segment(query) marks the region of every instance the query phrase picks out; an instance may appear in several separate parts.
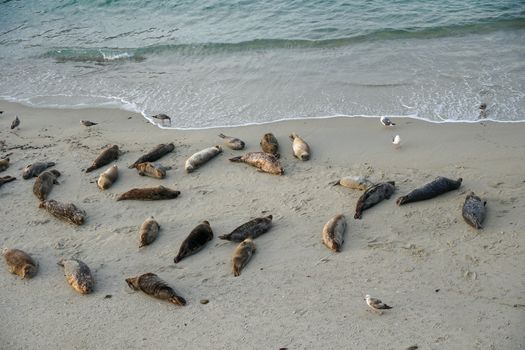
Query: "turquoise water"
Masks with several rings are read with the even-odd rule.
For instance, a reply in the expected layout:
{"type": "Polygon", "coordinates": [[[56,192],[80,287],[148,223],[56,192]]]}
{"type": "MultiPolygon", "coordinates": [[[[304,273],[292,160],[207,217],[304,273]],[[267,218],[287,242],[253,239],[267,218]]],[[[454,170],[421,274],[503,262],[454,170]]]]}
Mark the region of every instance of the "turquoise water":
{"type": "Polygon", "coordinates": [[[172,116],[173,127],[194,128],[268,122],[273,120],[320,117],[335,115],[403,115],[435,121],[477,121],[479,103],[488,103],[488,118],[503,121],[525,121],[525,1],[341,1],[227,1],[223,0],[195,1],[90,1],[86,0],[56,1],[0,1],[0,97],[36,106],[65,107],[103,106],[132,109],[145,114],[167,113],[172,116]]]}

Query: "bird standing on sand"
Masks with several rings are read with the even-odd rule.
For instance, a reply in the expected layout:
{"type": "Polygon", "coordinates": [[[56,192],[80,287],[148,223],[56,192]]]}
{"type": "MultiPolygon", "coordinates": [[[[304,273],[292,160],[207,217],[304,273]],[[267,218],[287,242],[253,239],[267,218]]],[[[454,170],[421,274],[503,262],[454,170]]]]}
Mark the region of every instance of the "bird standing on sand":
{"type": "Polygon", "coordinates": [[[396,124],[391,121],[388,117],[384,116],[383,115],[380,119],[380,121],[384,127],[385,126],[390,127],[396,125],[396,124]]]}
{"type": "Polygon", "coordinates": [[[152,116],[152,118],[160,120],[163,122],[166,120],[168,120],[171,125],[171,118],[165,114],[160,114],[152,116]]]}
{"type": "Polygon", "coordinates": [[[82,120],[80,121],[81,125],[88,127],[93,126],[99,124],[97,123],[86,120],[82,120]]]}
{"type": "Polygon", "coordinates": [[[378,312],[381,316],[382,312],[381,310],[387,309],[391,309],[392,307],[384,303],[379,299],[375,298],[373,298],[369,295],[366,295],[365,298],[367,304],[374,312],[378,312]]]}
{"type": "Polygon", "coordinates": [[[396,148],[400,147],[401,139],[399,135],[396,135],[394,138],[393,136],[392,143],[396,148]]]}
{"type": "Polygon", "coordinates": [[[11,125],[11,129],[13,129],[19,126],[20,124],[20,118],[19,120],[18,116],[16,116],[14,121],[13,121],[11,125]]]}

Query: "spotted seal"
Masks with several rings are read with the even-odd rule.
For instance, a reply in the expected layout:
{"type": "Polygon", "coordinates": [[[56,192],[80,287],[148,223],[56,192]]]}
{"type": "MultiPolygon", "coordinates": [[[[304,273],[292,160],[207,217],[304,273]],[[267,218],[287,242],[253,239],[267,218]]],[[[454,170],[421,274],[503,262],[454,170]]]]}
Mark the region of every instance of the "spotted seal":
{"type": "Polygon", "coordinates": [[[439,176],[433,181],[413,190],[406,195],[398,198],[396,202],[399,206],[403,205],[407,203],[425,200],[430,199],[442,194],[459,188],[462,182],[462,178],[458,178],[457,180],[453,180],[448,178],[439,176]]]}
{"type": "Polygon", "coordinates": [[[185,165],[185,169],[188,173],[192,172],[216,156],[222,152],[221,146],[217,145],[216,146],[210,147],[200,151],[194,154],[187,159],[185,165]]]}
{"type": "Polygon", "coordinates": [[[151,244],[157,238],[159,230],[160,230],[160,226],[153,216],[149,217],[151,218],[146,219],[140,228],[139,235],[140,244],[139,242],[139,248],[151,244]]]}
{"type": "Polygon", "coordinates": [[[267,232],[271,228],[273,216],[271,215],[267,215],[269,216],[256,218],[245,223],[238,227],[228,234],[219,236],[218,239],[228,240],[234,242],[241,242],[248,238],[254,239],[267,232]]]}
{"type": "Polygon", "coordinates": [[[466,197],[463,206],[462,211],[462,215],[466,222],[470,225],[477,229],[482,229],[482,224],[486,216],[486,201],[482,201],[480,197],[476,196],[474,192],[470,192],[466,197]]]}
{"type": "Polygon", "coordinates": [[[237,162],[244,163],[248,164],[257,168],[262,172],[264,172],[276,175],[284,175],[284,170],[279,161],[274,155],[268,153],[262,152],[250,152],[241,156],[235,157],[228,159],[232,162],[237,162]]]}
{"type": "Polygon", "coordinates": [[[340,214],[335,216],[328,221],[323,228],[322,233],[322,240],[326,247],[336,252],[340,252],[342,245],[344,241],[344,235],[346,228],[346,220],[344,215],[340,214]]]}
{"type": "Polygon", "coordinates": [[[35,261],[30,255],[23,251],[18,249],[11,249],[5,248],[2,253],[8,266],[10,272],[17,275],[23,279],[26,278],[31,278],[35,276],[38,269],[38,265],[35,261]]]}
{"type": "Polygon", "coordinates": [[[274,155],[276,158],[280,158],[279,149],[278,151],[279,146],[278,142],[275,136],[271,133],[265,133],[260,141],[260,145],[263,152],[274,155]]]}
{"type": "Polygon", "coordinates": [[[135,168],[138,164],[148,162],[153,162],[159,159],[165,155],[172,152],[175,148],[174,144],[172,143],[168,143],[170,144],[160,144],[154,147],[151,151],[140,157],[131,165],[129,166],[130,170],[131,168],[135,168]]]}
{"type": "Polygon", "coordinates": [[[166,176],[166,172],[169,168],[170,167],[165,167],[158,163],[147,162],[143,163],[137,164],[135,168],[136,168],[140,176],[146,176],[158,179],[164,179],[166,176]]]}
{"type": "Polygon", "coordinates": [[[78,225],[84,224],[86,217],[86,212],[78,207],[71,203],[61,203],[54,200],[45,200],[39,203],[39,208],[43,208],[47,210],[51,214],[56,217],[62,220],[78,225]]]}
{"type": "Polygon", "coordinates": [[[94,279],[92,274],[88,266],[83,262],[77,259],[72,258],[68,259],[63,259],[57,263],[64,268],[64,270],[66,277],[67,281],[71,286],[74,290],[82,294],[89,294],[93,292],[94,288],[94,279]]]}
{"type": "Polygon", "coordinates": [[[235,137],[227,136],[221,133],[221,134],[217,135],[221,138],[224,139],[224,144],[228,147],[233,150],[240,150],[244,149],[245,145],[245,142],[235,137]]]}
{"type": "Polygon", "coordinates": [[[305,161],[310,159],[310,148],[308,144],[300,137],[295,133],[293,133],[289,136],[292,141],[292,147],[294,156],[299,159],[305,161]]]}
{"type": "Polygon", "coordinates": [[[99,177],[97,181],[97,185],[100,189],[105,190],[111,187],[116,180],[118,179],[119,171],[117,165],[113,165],[99,175],[99,177]]]}
{"type": "Polygon", "coordinates": [[[136,277],[127,278],[125,281],[132,290],[140,291],[157,299],[166,300],[176,305],[182,306],[186,305],[186,300],[182,297],[177,294],[166,282],[159,278],[156,274],[152,273],[146,273],[136,277]]]}
{"type": "Polygon", "coordinates": [[[91,166],[86,169],[86,173],[88,173],[92,171],[110,163],[118,158],[121,152],[116,144],[102,151],[93,162],[91,166]]]}
{"type": "Polygon", "coordinates": [[[37,176],[48,168],[54,166],[56,162],[37,162],[26,166],[23,171],[22,174],[23,179],[29,179],[33,177],[37,177],[37,176]]]}
{"type": "Polygon", "coordinates": [[[37,198],[41,201],[45,200],[55,184],[58,184],[58,178],[62,174],[58,171],[54,169],[53,170],[42,172],[37,178],[33,186],[33,192],[37,198]]]}
{"type": "Polygon", "coordinates": [[[392,181],[387,182],[379,183],[370,187],[362,194],[358,200],[356,207],[354,218],[356,219],[360,219],[363,211],[375,205],[385,199],[389,199],[395,190],[395,183],[396,182],[392,181]]]}
{"type": "Polygon", "coordinates": [[[234,276],[240,276],[242,270],[246,265],[256,251],[256,247],[251,238],[247,238],[238,245],[235,250],[232,257],[232,262],[233,268],[232,268],[234,276]]]}
{"type": "Polygon", "coordinates": [[[178,253],[174,260],[175,264],[179,262],[184,258],[188,256],[192,255],[199,251],[205,246],[207,242],[213,239],[213,232],[208,221],[204,221],[195,227],[188,236],[182,243],[178,253]]]}
{"type": "Polygon", "coordinates": [[[180,194],[180,191],[173,190],[169,188],[159,185],[159,186],[147,188],[135,188],[128,191],[120,195],[117,199],[117,201],[126,200],[164,200],[177,198],[180,194]]]}

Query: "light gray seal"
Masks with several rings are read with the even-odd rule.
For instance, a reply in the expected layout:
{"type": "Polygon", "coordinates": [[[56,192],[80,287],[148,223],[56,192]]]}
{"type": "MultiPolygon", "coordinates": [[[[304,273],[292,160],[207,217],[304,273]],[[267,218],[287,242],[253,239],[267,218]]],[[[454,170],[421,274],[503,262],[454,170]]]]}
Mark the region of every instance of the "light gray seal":
{"type": "Polygon", "coordinates": [[[483,228],[482,224],[486,216],[486,201],[482,201],[481,198],[475,195],[474,192],[470,192],[466,197],[462,210],[462,215],[466,222],[470,225],[477,229],[483,228]]]}

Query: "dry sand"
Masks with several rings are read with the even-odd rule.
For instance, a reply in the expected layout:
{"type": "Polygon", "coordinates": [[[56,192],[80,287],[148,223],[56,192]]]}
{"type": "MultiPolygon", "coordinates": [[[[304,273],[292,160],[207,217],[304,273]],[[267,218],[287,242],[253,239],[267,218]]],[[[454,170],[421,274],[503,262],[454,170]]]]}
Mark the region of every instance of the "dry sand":
{"type": "Polygon", "coordinates": [[[525,235],[525,123],[434,124],[403,118],[393,130],[381,127],[378,120],[362,118],[280,122],[266,125],[191,131],[162,130],[146,122],[140,115],[122,111],[94,109],[72,110],[34,109],[1,101],[0,130],[0,157],[10,153],[11,167],[0,175],[17,176],[17,180],[0,187],[0,246],[21,249],[31,254],[40,264],[39,274],[31,280],[21,280],[3,267],[0,271],[0,336],[2,349],[118,349],[141,348],[234,349],[403,349],[416,344],[421,349],[518,349],[525,346],[525,235]],[[247,165],[227,161],[244,152],[227,150],[191,174],[184,173],[184,161],[195,152],[223,141],[217,136],[220,132],[244,139],[248,151],[258,151],[260,136],[273,131],[280,143],[285,176],[264,174],[247,165]],[[39,207],[31,189],[34,181],[21,179],[21,168],[38,160],[55,161],[62,175],[49,198],[74,203],[88,212],[87,224],[79,227],[57,220],[39,207]],[[230,258],[236,244],[216,238],[250,219],[273,213],[274,227],[255,241],[257,252],[239,277],[233,277],[230,258]],[[354,205],[362,192],[331,186],[327,183],[349,174],[364,174],[374,181],[396,181],[395,197],[364,212],[362,220],[353,220],[354,205]],[[171,284],[189,303],[181,308],[130,290],[123,279],[152,271],[171,284]],[[165,180],[142,177],[126,166],[159,143],[175,142],[175,151],[159,161],[173,167],[165,180]],[[104,146],[118,144],[124,153],[117,162],[121,176],[110,190],[100,191],[94,182],[105,167],[88,174],[83,172],[104,146]],[[398,207],[394,199],[440,175],[464,180],[460,189],[431,200],[398,207]],[[92,295],[80,295],[68,286],[57,260],[74,255],[92,267],[97,288],[92,295]],[[183,239],[202,219],[210,221],[215,237],[204,250],[174,265],[173,260],[183,239]],[[161,184],[182,191],[178,199],[157,202],[115,201],[117,195],[133,187],[150,186],[161,184]],[[323,225],[338,212],[346,214],[348,225],[342,252],[333,254],[320,242],[323,225]],[[485,228],[477,231],[463,221],[460,208],[470,189],[489,202],[485,228]],[[138,227],[152,214],[161,225],[160,237],[150,246],[138,250],[138,227]],[[292,131],[303,137],[312,147],[312,160],[303,163],[292,156],[289,136],[292,131]],[[381,316],[371,313],[363,300],[366,293],[379,298],[394,307],[381,316]],[[401,149],[393,149],[391,139],[397,132],[404,141],[401,149]],[[20,130],[8,130],[15,115],[21,116],[20,130]],[[81,118],[101,123],[89,129],[78,124],[81,118]],[[205,305],[198,303],[202,298],[210,301],[205,305]]]}

